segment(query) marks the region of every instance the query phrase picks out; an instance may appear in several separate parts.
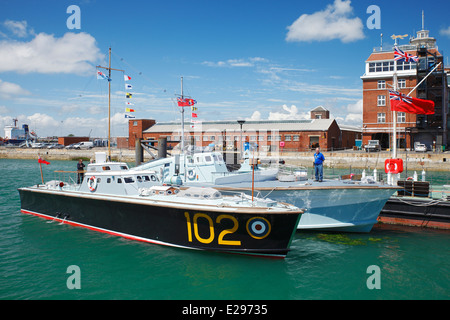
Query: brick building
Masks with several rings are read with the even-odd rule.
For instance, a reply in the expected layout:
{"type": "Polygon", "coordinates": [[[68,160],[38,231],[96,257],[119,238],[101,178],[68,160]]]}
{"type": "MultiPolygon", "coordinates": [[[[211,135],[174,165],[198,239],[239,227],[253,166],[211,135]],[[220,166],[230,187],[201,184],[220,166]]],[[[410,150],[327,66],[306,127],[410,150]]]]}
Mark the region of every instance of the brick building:
{"type": "MultiPolygon", "coordinates": [[[[391,148],[393,128],[393,114],[390,110],[389,94],[388,90],[393,88],[394,60],[394,48],[386,49],[376,48],[365,62],[365,73],[361,78],[363,82],[363,144],[367,144],[368,140],[379,140],[383,148],[391,148]]],[[[448,131],[449,116],[448,107],[449,103],[447,75],[442,64],[410,95],[422,99],[435,101],[435,114],[429,116],[397,112],[397,146],[401,148],[412,148],[415,142],[425,143],[430,150],[434,145],[437,149],[442,145],[446,146],[449,140],[448,131]]],[[[398,91],[408,94],[439,62],[443,62],[443,55],[439,52],[435,39],[429,36],[429,31],[422,28],[417,34],[417,38],[411,38],[408,45],[398,45],[400,49],[408,53],[419,57],[419,62],[397,62],[398,91]]]]}
{"type": "MultiPolygon", "coordinates": [[[[242,141],[256,143],[262,151],[277,151],[281,148],[285,151],[305,151],[319,146],[324,150],[351,148],[355,145],[355,139],[361,139],[361,129],[347,126],[341,129],[335,120],[329,118],[329,111],[320,106],[311,111],[312,119],[298,120],[277,120],[245,121],[242,126],[242,141]]],[[[209,121],[198,124],[193,129],[190,123],[185,123],[185,142],[194,141],[196,146],[207,146],[212,144],[220,150],[225,145],[229,149],[235,146],[239,147],[241,139],[241,128],[237,120],[228,120],[226,121],[209,121]]],[[[156,140],[161,137],[167,137],[168,147],[173,147],[178,144],[181,139],[181,126],[180,122],[157,123],[153,120],[134,120],[129,120],[129,147],[134,148],[136,138],[148,140],[156,140]],[[148,124],[148,128],[144,129],[148,124]]]]}

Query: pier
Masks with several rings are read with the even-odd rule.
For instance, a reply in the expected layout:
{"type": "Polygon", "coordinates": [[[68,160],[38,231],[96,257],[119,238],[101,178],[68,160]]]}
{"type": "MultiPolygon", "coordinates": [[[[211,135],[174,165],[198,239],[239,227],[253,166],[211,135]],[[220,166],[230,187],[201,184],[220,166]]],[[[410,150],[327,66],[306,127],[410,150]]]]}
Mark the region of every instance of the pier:
{"type": "MultiPolygon", "coordinates": [[[[343,168],[368,169],[372,170],[375,169],[384,171],[384,160],[390,157],[389,151],[374,152],[368,153],[358,150],[343,150],[339,151],[322,151],[326,159],[323,166],[330,168],[343,168]]],[[[16,148],[0,147],[0,159],[37,159],[38,153],[47,160],[77,160],[81,158],[86,161],[94,158],[95,152],[105,151],[105,148],[96,148],[85,150],[63,149],[46,149],[16,148]]],[[[450,170],[450,152],[431,153],[433,152],[422,153],[400,150],[398,155],[406,161],[405,167],[408,171],[419,170],[446,171],[450,170]]],[[[313,151],[308,152],[293,152],[261,153],[257,156],[261,159],[284,160],[287,165],[311,167],[313,156],[313,151]]],[[[134,149],[125,149],[111,148],[111,156],[114,160],[134,163],[136,159],[134,149]]],[[[144,162],[154,159],[149,153],[144,151],[142,155],[144,162]]],[[[228,159],[234,159],[234,157],[228,157],[228,159]]],[[[155,156],[159,153],[154,152],[155,156]]]]}

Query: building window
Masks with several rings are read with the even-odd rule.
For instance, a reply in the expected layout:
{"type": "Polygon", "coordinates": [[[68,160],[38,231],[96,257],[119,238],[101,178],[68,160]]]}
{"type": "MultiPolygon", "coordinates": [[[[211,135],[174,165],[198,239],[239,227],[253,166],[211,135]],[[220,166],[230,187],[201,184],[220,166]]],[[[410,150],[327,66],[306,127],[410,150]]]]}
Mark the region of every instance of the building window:
{"type": "Polygon", "coordinates": [[[260,141],[264,141],[264,137],[265,136],[261,135],[259,136],[258,137],[259,142],[260,141]]]}
{"type": "Polygon", "coordinates": [[[322,117],[322,115],[320,114],[315,114],[315,119],[321,119],[322,117]]]}
{"type": "Polygon", "coordinates": [[[285,135],[285,141],[291,141],[291,135],[285,135]]]}
{"type": "Polygon", "coordinates": [[[384,113],[377,113],[377,123],[385,123],[386,121],[386,114],[384,113]]]}
{"type": "Polygon", "coordinates": [[[385,95],[378,95],[377,102],[377,106],[385,106],[386,104],[386,99],[385,95]]]}
{"type": "Polygon", "coordinates": [[[136,121],[134,121],[133,124],[133,126],[138,126],[138,122],[136,121]]]}
{"type": "Polygon", "coordinates": [[[250,136],[250,141],[257,141],[257,136],[250,136]]]}
{"type": "Polygon", "coordinates": [[[386,87],[386,81],[384,80],[379,80],[378,83],[377,89],[385,89],[386,87]]]}
{"type": "Polygon", "coordinates": [[[398,82],[398,87],[399,89],[404,88],[406,88],[406,79],[399,79],[398,82]]]}
{"type": "Polygon", "coordinates": [[[293,137],[293,141],[299,141],[299,135],[294,135],[293,137]]]}
{"type": "Polygon", "coordinates": [[[398,112],[397,115],[397,122],[400,123],[405,123],[406,121],[406,113],[404,112],[398,112]]]}

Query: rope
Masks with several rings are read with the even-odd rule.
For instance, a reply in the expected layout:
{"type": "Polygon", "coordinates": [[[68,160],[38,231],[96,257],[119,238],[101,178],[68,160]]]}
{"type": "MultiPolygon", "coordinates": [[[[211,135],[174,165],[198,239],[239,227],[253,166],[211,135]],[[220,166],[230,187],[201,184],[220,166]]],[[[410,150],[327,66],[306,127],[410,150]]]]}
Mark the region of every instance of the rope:
{"type": "Polygon", "coordinates": [[[410,205],[418,207],[426,207],[431,206],[444,202],[449,202],[445,199],[441,199],[431,200],[431,201],[427,203],[423,203],[415,202],[417,203],[407,201],[400,198],[397,198],[399,201],[404,203],[410,205]]]}

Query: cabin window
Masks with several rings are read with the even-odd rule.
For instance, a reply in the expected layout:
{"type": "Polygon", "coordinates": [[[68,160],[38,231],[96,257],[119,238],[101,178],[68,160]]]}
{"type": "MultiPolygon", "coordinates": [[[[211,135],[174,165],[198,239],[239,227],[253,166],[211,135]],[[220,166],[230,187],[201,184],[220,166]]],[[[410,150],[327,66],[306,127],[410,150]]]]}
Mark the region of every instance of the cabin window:
{"type": "Polygon", "coordinates": [[[107,183],[111,183],[111,178],[107,178],[107,183]]]}
{"type": "Polygon", "coordinates": [[[142,180],[141,176],[137,176],[137,178],[136,178],[138,182],[142,182],[142,180]]]}
{"type": "Polygon", "coordinates": [[[131,177],[124,177],[124,182],[127,183],[134,183],[134,179],[131,177]]]}
{"type": "Polygon", "coordinates": [[[104,171],[111,170],[109,166],[103,166],[102,168],[104,171]]]}
{"type": "Polygon", "coordinates": [[[157,180],[156,176],[152,175],[151,176],[151,180],[153,181],[157,181],[157,180]]]}
{"type": "Polygon", "coordinates": [[[211,162],[212,160],[210,156],[205,156],[205,161],[207,162],[211,162]]]}
{"type": "Polygon", "coordinates": [[[128,167],[126,166],[120,166],[121,170],[128,170],[128,167]]]}
{"type": "Polygon", "coordinates": [[[101,182],[101,178],[97,178],[97,183],[100,183],[101,182]]]}
{"type": "Polygon", "coordinates": [[[122,179],[120,178],[118,178],[117,181],[117,183],[122,183],[122,179]]]}

